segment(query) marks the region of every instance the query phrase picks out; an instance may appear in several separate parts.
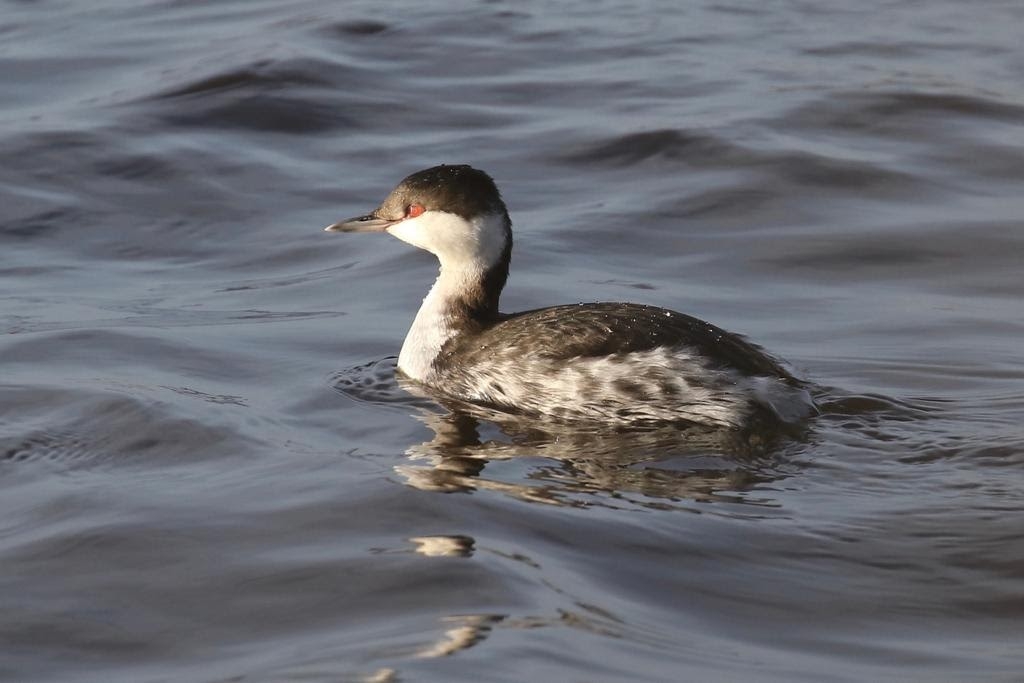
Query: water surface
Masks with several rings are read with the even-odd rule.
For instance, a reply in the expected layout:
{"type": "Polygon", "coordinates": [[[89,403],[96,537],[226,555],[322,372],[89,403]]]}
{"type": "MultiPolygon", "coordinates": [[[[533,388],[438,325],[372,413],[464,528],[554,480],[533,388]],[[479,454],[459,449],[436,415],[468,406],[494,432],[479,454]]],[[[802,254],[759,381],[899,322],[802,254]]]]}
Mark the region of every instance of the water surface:
{"type": "Polygon", "coordinates": [[[843,3],[495,3],[243,2],[1,2],[0,7],[0,641],[0,679],[15,681],[793,681],[1020,681],[1024,578],[1024,267],[1024,58],[1017,45],[1024,12],[1016,2],[843,3]],[[496,417],[463,415],[398,386],[392,360],[436,268],[429,256],[383,236],[322,234],[321,226],[371,209],[404,174],[441,162],[474,164],[495,176],[511,209],[517,241],[505,310],[587,300],[630,300],[678,309],[751,337],[814,383],[824,414],[798,433],[748,439],[665,430],[615,435],[545,430],[496,417]]]}

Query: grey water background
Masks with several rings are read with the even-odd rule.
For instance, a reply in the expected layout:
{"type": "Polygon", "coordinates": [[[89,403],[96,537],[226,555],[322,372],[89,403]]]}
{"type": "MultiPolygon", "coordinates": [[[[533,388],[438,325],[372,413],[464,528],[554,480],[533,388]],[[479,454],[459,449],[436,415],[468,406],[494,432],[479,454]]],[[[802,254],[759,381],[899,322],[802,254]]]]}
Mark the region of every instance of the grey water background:
{"type": "Polygon", "coordinates": [[[1024,681],[1024,191],[1024,5],[1014,1],[947,2],[443,2],[0,0],[0,679],[7,681],[1024,681]],[[620,435],[553,433],[457,415],[396,385],[391,360],[436,269],[430,257],[384,236],[322,234],[323,225],[371,209],[404,174],[441,162],[474,164],[495,176],[512,211],[517,242],[504,310],[588,300],[632,300],[680,309],[752,338],[813,382],[824,413],[805,430],[752,449],[670,431],[620,435]]]}

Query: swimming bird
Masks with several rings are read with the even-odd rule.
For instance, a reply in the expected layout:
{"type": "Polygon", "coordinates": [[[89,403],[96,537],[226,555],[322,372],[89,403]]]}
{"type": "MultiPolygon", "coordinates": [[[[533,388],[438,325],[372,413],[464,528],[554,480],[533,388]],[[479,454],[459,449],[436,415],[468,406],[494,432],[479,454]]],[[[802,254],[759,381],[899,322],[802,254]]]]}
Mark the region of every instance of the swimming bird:
{"type": "Polygon", "coordinates": [[[413,173],[400,182],[373,212],[327,226],[329,232],[384,232],[435,255],[440,263],[439,275],[423,301],[402,346],[396,367],[406,376],[444,396],[505,411],[561,422],[591,422],[616,427],[676,422],[730,428],[745,426],[752,417],[769,415],[791,422],[814,412],[813,403],[802,384],[759,347],[742,338],[696,318],[667,309],[640,304],[611,302],[568,304],[509,314],[499,312],[499,298],[508,278],[512,244],[511,219],[496,184],[487,173],[467,165],[441,165],[413,173]]]}

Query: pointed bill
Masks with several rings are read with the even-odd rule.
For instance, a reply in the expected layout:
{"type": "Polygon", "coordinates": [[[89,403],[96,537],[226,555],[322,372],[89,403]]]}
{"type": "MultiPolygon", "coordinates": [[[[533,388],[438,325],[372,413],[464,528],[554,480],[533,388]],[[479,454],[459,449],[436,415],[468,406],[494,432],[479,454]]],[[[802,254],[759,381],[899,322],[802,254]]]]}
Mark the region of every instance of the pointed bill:
{"type": "Polygon", "coordinates": [[[373,214],[366,215],[357,217],[338,222],[324,228],[325,231],[332,232],[382,232],[392,225],[399,222],[378,217],[373,214]]]}

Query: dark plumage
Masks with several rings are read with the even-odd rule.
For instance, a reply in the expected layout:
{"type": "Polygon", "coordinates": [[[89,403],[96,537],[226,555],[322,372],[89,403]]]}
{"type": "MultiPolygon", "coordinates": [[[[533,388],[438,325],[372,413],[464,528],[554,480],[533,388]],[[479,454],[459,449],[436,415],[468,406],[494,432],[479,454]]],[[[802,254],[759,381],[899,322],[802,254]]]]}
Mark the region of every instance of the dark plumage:
{"type": "Polygon", "coordinates": [[[505,212],[505,207],[496,184],[489,175],[468,165],[440,165],[411,174],[402,180],[373,214],[391,220],[399,219],[404,215],[407,207],[412,204],[419,204],[427,210],[441,210],[467,219],[489,213],[505,212]]]}
{"type": "Polygon", "coordinates": [[[714,366],[733,369],[747,376],[764,375],[795,381],[780,365],[760,348],[741,337],[691,316],[657,307],[628,303],[604,302],[557,306],[506,315],[474,332],[456,336],[443,346],[438,362],[449,363],[456,359],[484,358],[497,347],[528,349],[539,357],[559,361],[625,354],[658,348],[684,346],[699,353],[714,366]]]}

